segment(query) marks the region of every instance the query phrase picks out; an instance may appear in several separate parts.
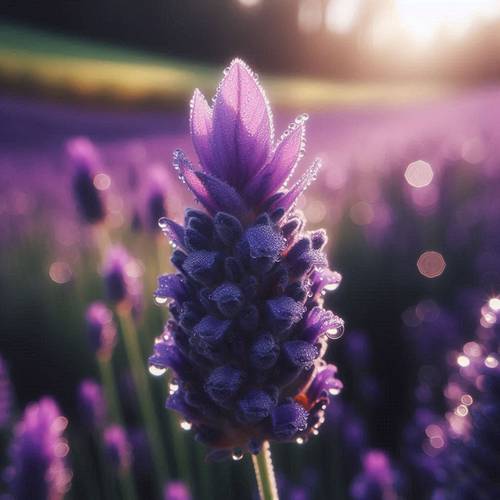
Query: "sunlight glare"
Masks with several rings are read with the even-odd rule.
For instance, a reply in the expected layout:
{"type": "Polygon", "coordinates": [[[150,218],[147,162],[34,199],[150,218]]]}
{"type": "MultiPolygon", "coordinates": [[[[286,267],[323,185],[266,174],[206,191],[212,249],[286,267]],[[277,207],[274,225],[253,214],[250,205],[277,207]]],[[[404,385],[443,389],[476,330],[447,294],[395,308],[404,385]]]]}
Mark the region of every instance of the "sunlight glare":
{"type": "Polygon", "coordinates": [[[352,28],[357,18],[361,4],[361,0],[330,0],[326,10],[326,24],[329,30],[341,34],[348,33],[352,28]]]}
{"type": "Polygon", "coordinates": [[[402,28],[410,34],[417,42],[428,43],[441,31],[456,36],[462,36],[477,21],[500,16],[500,2],[492,0],[395,0],[396,15],[401,23],[402,28]]]}

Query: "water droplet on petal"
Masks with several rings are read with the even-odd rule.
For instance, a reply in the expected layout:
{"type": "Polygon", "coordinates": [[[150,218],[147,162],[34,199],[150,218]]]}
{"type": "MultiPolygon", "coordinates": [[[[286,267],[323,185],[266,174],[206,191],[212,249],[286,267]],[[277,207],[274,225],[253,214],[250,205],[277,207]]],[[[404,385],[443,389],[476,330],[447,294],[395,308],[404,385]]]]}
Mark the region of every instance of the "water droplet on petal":
{"type": "Polygon", "coordinates": [[[242,451],[238,449],[234,450],[233,449],[232,458],[235,461],[240,461],[243,457],[244,456],[242,451]]]}
{"type": "Polygon", "coordinates": [[[304,444],[304,438],[300,437],[299,436],[296,440],[296,443],[300,445],[304,444]]]}
{"type": "Polygon", "coordinates": [[[331,328],[326,331],[326,336],[331,340],[339,339],[343,336],[345,329],[343,321],[339,318],[339,324],[331,328]]]}
{"type": "Polygon", "coordinates": [[[185,430],[183,431],[187,431],[191,430],[192,426],[192,424],[190,422],[186,421],[182,421],[180,424],[181,429],[185,430]]]}
{"type": "Polygon", "coordinates": [[[167,303],[168,299],[167,297],[155,296],[154,299],[155,303],[159,305],[165,305],[163,304],[167,303]]]}
{"type": "Polygon", "coordinates": [[[166,372],[166,368],[162,367],[159,367],[154,365],[150,365],[149,368],[149,372],[154,376],[161,376],[166,372]]]}

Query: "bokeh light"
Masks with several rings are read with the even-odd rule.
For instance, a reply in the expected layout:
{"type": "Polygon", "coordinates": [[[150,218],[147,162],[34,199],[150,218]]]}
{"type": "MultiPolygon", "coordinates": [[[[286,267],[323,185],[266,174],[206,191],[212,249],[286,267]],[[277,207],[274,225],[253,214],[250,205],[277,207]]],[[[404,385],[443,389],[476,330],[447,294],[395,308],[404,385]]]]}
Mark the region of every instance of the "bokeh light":
{"type": "Polygon", "coordinates": [[[51,264],[49,270],[49,275],[52,281],[58,284],[64,284],[68,282],[72,279],[73,274],[71,268],[67,262],[61,261],[56,261],[51,264]]]}
{"type": "Polygon", "coordinates": [[[434,174],[432,168],[430,164],[422,160],[418,160],[409,164],[406,169],[404,175],[406,180],[410,186],[417,188],[422,188],[429,185],[432,181],[434,174]]]}
{"type": "Polygon", "coordinates": [[[97,190],[104,191],[108,189],[111,185],[111,180],[110,176],[104,173],[98,173],[94,178],[93,183],[97,190]]]}
{"type": "Polygon", "coordinates": [[[439,252],[433,251],[425,251],[419,258],[417,262],[417,267],[420,273],[427,278],[435,278],[440,276],[444,272],[446,265],[446,263],[443,257],[439,252]]]}

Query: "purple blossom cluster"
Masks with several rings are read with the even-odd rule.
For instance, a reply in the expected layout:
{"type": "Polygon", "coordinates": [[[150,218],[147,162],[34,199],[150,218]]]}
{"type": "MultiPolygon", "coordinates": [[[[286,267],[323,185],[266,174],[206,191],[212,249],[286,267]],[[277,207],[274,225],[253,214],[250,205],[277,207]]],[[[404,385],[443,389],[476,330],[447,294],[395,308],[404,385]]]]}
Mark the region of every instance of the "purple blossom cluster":
{"type": "Polygon", "coordinates": [[[306,232],[304,219],[294,209],[297,199],[315,178],[320,165],[316,161],[291,187],[287,184],[303,154],[306,116],[299,117],[275,145],[272,118],[267,100],[255,76],[243,62],[235,60],[227,70],[214,99],[213,109],[197,90],[191,102],[191,135],[201,166],[197,170],[179,149],[174,154],[174,168],[205,210],[187,209],[183,226],[169,219],[161,219],[160,224],[175,248],[171,259],[177,273],[161,276],[155,296],[157,304],[168,303],[171,317],[149,360],[153,372],[161,374],[169,367],[175,374],[175,388],[168,398],[167,407],[180,413],[193,429],[197,438],[214,449],[212,458],[241,457],[246,450],[257,454],[263,441],[304,441],[321,426],[330,396],[339,392],[342,386],[336,377],[336,367],[323,361],[328,339],[342,335],[343,321],[322,307],[324,293],[339,286],[340,276],[329,269],[324,247],[328,239],[322,230],[306,232]]]}
{"type": "Polygon", "coordinates": [[[71,473],[66,463],[65,458],[69,450],[69,446],[63,434],[67,424],[66,418],[62,416],[55,402],[49,398],[44,398],[37,403],[33,403],[26,408],[22,418],[15,426],[13,439],[10,450],[11,467],[7,472],[9,488],[14,500],[61,500],[70,487],[71,473]]]}

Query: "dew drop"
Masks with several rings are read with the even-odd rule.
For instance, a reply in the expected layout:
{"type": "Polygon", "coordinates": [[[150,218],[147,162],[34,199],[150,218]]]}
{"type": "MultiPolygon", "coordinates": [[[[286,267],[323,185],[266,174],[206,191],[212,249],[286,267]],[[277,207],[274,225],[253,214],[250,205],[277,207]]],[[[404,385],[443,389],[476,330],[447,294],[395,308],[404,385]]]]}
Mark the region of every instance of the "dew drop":
{"type": "Polygon", "coordinates": [[[238,449],[234,450],[233,449],[232,458],[235,461],[240,461],[243,457],[244,456],[242,451],[238,449]]]}
{"type": "Polygon", "coordinates": [[[158,222],[159,227],[162,229],[166,229],[168,226],[168,221],[166,217],[161,217],[158,222]]]}
{"type": "Polygon", "coordinates": [[[324,286],[324,290],[327,292],[336,290],[339,286],[340,282],[340,280],[336,282],[330,283],[324,286]]]}
{"type": "Polygon", "coordinates": [[[185,431],[187,431],[191,430],[192,426],[192,424],[190,422],[186,421],[182,421],[180,424],[181,429],[185,431]]]}
{"type": "Polygon", "coordinates": [[[331,387],[328,392],[329,392],[330,395],[335,396],[341,393],[341,388],[339,387],[331,387]]]}
{"type": "Polygon", "coordinates": [[[296,440],[296,443],[300,445],[304,444],[304,438],[300,437],[299,436],[296,440]]]}
{"type": "Polygon", "coordinates": [[[171,381],[169,385],[169,394],[171,395],[177,392],[179,388],[179,386],[177,382],[175,381],[171,381]]]}
{"type": "Polygon", "coordinates": [[[340,323],[336,326],[327,330],[326,332],[326,336],[331,340],[333,340],[338,339],[342,337],[344,333],[344,325],[343,323],[344,322],[340,323]]]}
{"type": "Polygon", "coordinates": [[[164,305],[168,300],[168,298],[167,297],[155,296],[154,299],[155,303],[159,305],[164,305]]]}
{"type": "Polygon", "coordinates": [[[149,368],[149,372],[154,376],[161,376],[166,372],[166,368],[162,367],[159,367],[154,365],[150,365],[149,368]]]}

